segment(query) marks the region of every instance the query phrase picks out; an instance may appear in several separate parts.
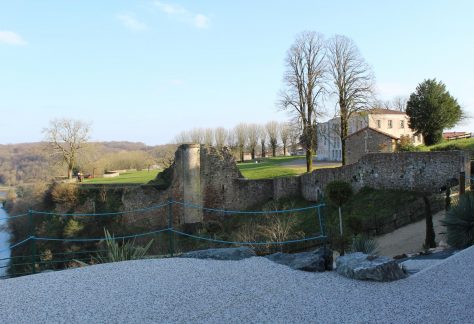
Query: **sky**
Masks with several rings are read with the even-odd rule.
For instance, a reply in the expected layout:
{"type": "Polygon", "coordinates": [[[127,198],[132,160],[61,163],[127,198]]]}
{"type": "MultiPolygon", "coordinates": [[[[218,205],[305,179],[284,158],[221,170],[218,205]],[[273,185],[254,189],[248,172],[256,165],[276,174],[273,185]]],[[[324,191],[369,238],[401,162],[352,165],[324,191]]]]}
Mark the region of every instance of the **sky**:
{"type": "MultiPolygon", "coordinates": [[[[270,120],[285,121],[289,115],[276,107],[279,90],[283,87],[284,60],[287,50],[301,31],[318,31],[328,38],[338,33],[352,38],[375,74],[378,98],[389,100],[395,96],[408,96],[423,79],[434,78],[442,81],[468,114],[474,116],[474,18],[474,1],[405,0],[389,1],[302,1],[250,0],[228,1],[80,0],[28,0],[2,1],[0,8],[0,144],[41,141],[44,137],[42,131],[53,118],[78,119],[92,124],[91,140],[98,141],[126,140],[154,145],[171,142],[177,133],[197,127],[233,127],[240,122],[264,123],[270,120]]],[[[455,130],[474,131],[474,119],[468,119],[455,130]]],[[[334,115],[334,106],[328,103],[327,116],[334,115]]]]}

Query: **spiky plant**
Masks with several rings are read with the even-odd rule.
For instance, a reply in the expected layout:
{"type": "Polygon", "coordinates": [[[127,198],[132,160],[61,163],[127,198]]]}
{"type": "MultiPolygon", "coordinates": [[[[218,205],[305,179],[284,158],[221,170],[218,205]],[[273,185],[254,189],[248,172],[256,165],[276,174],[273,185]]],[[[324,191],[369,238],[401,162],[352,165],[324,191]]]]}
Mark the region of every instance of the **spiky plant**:
{"type": "Polygon", "coordinates": [[[153,243],[153,239],[148,242],[144,247],[139,246],[135,246],[135,240],[125,242],[125,240],[122,240],[121,244],[107,231],[109,230],[104,229],[105,238],[106,251],[98,255],[96,259],[98,263],[115,262],[130,260],[142,259],[146,254],[153,243]]]}
{"type": "Polygon", "coordinates": [[[443,225],[447,227],[447,243],[451,246],[457,248],[463,248],[474,245],[474,193],[467,193],[460,196],[458,204],[452,207],[446,212],[446,216],[444,220],[442,220],[443,225]]]}
{"type": "Polygon", "coordinates": [[[353,237],[351,247],[351,251],[354,252],[361,252],[367,254],[376,254],[378,246],[376,241],[375,240],[364,235],[358,235],[353,237]]]}

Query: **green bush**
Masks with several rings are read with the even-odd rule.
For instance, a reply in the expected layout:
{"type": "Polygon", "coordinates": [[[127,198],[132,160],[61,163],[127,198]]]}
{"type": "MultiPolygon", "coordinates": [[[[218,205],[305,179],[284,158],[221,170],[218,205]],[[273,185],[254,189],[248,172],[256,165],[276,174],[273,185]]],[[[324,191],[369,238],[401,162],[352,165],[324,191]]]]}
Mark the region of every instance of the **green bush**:
{"type": "Polygon", "coordinates": [[[361,252],[367,254],[376,254],[377,252],[377,242],[373,239],[369,238],[368,236],[362,235],[358,235],[353,237],[351,247],[351,251],[354,252],[361,252]]]}
{"type": "Polygon", "coordinates": [[[457,205],[448,210],[445,218],[442,222],[447,229],[447,243],[451,246],[457,248],[463,248],[474,245],[474,193],[466,193],[461,196],[457,205]]]}
{"type": "Polygon", "coordinates": [[[349,183],[342,181],[334,181],[329,183],[326,187],[326,196],[331,204],[339,207],[343,205],[348,202],[351,197],[353,193],[352,187],[349,183]]]}
{"type": "Polygon", "coordinates": [[[149,241],[145,247],[135,246],[135,241],[128,241],[122,240],[121,244],[104,228],[105,238],[106,252],[103,253],[97,256],[97,261],[100,263],[113,262],[117,262],[121,261],[142,259],[146,254],[153,243],[153,239],[149,241]]]}

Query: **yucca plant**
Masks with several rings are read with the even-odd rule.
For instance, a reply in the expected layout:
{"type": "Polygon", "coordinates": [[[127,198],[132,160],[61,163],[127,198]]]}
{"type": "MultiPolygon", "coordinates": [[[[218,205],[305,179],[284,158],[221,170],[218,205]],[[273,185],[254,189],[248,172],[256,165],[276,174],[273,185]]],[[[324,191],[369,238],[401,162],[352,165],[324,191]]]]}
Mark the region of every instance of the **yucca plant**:
{"type": "Polygon", "coordinates": [[[153,239],[148,242],[144,247],[139,246],[135,246],[135,240],[125,242],[125,239],[122,240],[121,244],[115,240],[113,236],[107,231],[109,230],[104,229],[105,239],[106,251],[96,257],[98,263],[115,262],[130,260],[142,259],[146,254],[153,243],[153,239]]]}
{"type": "Polygon", "coordinates": [[[358,235],[353,237],[351,247],[351,251],[354,252],[361,252],[367,254],[376,254],[378,246],[376,241],[373,239],[363,235],[358,235]]]}
{"type": "Polygon", "coordinates": [[[459,197],[459,201],[457,205],[453,206],[446,212],[446,216],[444,220],[442,220],[443,225],[447,227],[447,243],[451,246],[457,248],[463,248],[474,245],[474,193],[465,193],[459,197]]]}

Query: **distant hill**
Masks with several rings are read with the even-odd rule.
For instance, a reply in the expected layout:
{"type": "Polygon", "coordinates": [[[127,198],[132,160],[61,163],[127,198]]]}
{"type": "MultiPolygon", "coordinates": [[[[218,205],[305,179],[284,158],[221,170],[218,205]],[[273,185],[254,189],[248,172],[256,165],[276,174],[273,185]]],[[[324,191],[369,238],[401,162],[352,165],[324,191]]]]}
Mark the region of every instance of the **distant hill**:
{"type": "MultiPolygon", "coordinates": [[[[140,142],[113,141],[109,142],[90,142],[87,147],[78,158],[77,165],[77,170],[86,173],[91,173],[100,174],[109,169],[127,169],[131,168],[138,169],[146,168],[148,166],[162,163],[163,159],[168,158],[176,150],[176,145],[169,144],[165,145],[149,146],[140,142]]],[[[31,183],[41,181],[47,181],[57,176],[61,176],[65,174],[65,169],[61,164],[61,160],[51,155],[47,143],[43,142],[36,142],[32,143],[27,143],[0,145],[0,185],[14,186],[25,183],[31,183]]]]}

